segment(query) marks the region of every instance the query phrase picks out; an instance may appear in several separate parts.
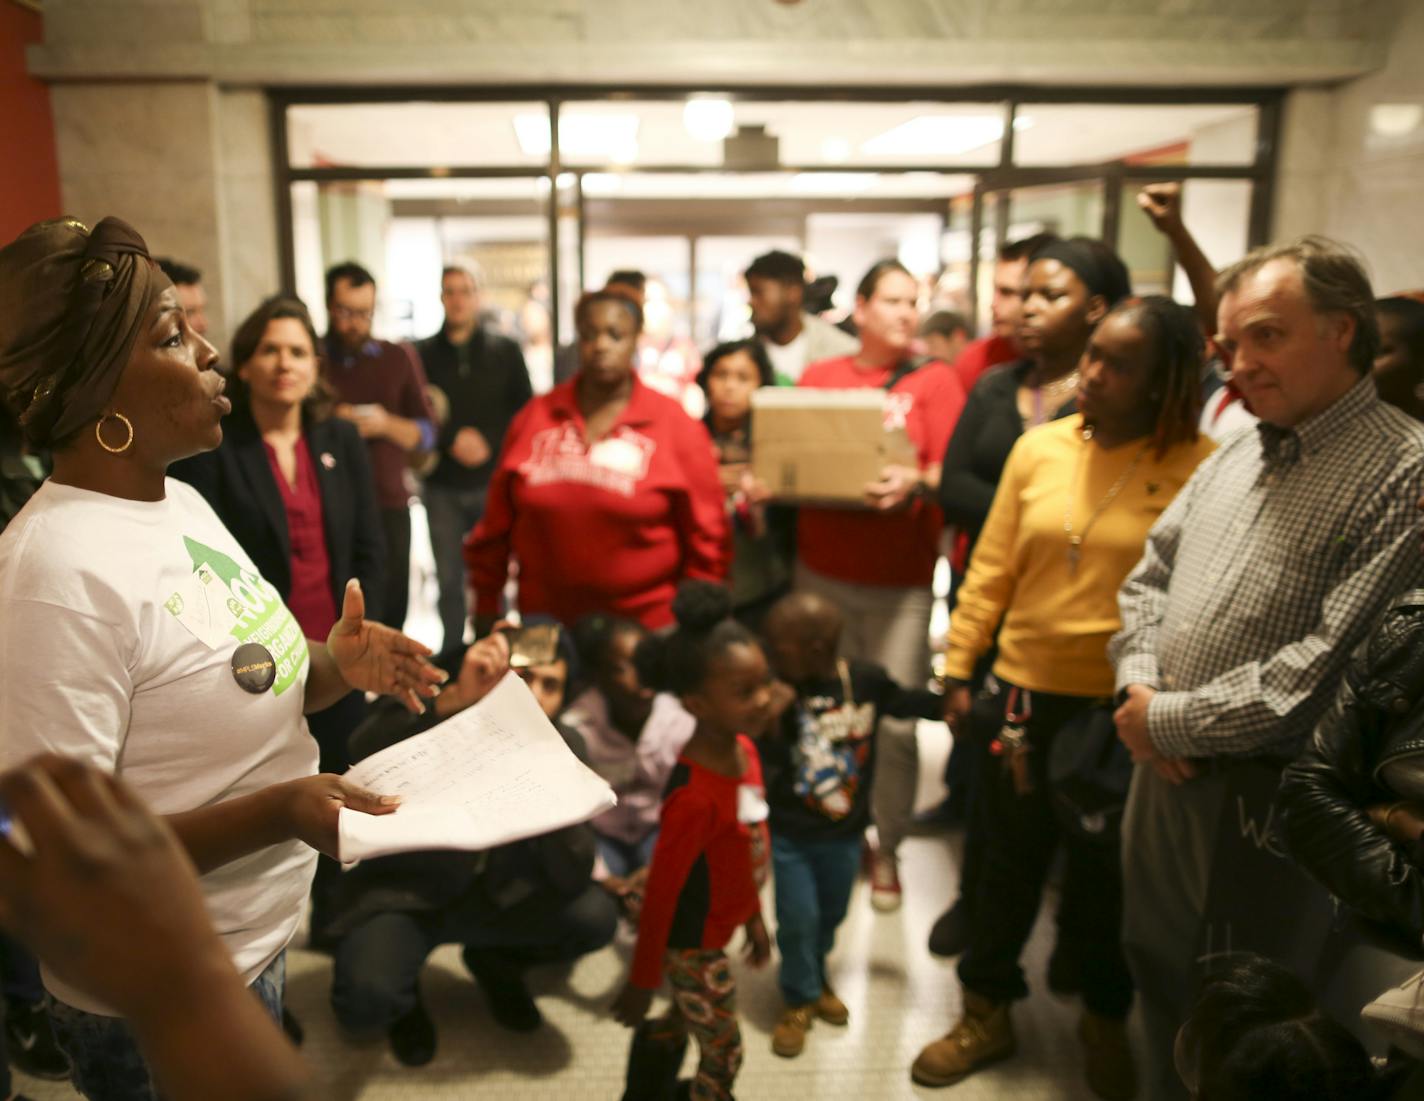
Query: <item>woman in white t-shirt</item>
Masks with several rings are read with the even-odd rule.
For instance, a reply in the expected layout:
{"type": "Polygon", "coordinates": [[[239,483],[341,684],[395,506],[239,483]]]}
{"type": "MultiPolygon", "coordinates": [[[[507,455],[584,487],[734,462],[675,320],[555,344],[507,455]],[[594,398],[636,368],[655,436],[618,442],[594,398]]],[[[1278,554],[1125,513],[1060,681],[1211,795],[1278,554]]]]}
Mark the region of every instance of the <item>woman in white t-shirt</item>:
{"type": "MultiPolygon", "coordinates": [[[[396,632],[364,620],[359,584],[347,587],[341,618],[325,641],[308,641],[277,594],[195,489],[166,478],[168,464],[218,445],[227,408],[215,350],[188,326],[173,289],[131,227],[111,217],[90,230],[72,218],[41,223],[0,251],[0,397],[14,408],[30,443],[54,452],[53,474],[0,536],[0,771],[44,751],[79,757],[117,774],[173,826],[201,874],[208,908],[242,978],[279,1015],[286,945],[298,926],[318,850],[336,855],[338,810],[388,813],[395,804],[316,772],[317,749],[302,718],[355,689],[400,694],[414,710],[445,676],[424,662],[427,650],[396,632]]],[[[123,1019],[46,973],[58,1038],[73,1062],[75,1086],[87,1097],[114,1101],[155,1098],[155,1086],[123,1019]]]]}

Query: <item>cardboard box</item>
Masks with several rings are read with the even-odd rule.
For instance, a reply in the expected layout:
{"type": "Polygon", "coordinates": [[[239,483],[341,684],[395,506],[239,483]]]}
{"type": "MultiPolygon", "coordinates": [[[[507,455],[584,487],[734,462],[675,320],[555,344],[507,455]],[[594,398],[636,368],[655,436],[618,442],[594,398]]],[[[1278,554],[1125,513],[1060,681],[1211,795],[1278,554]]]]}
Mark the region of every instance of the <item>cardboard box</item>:
{"type": "Polygon", "coordinates": [[[895,463],[917,466],[916,452],[903,428],[886,429],[886,392],[879,389],[832,390],[767,387],[753,393],[751,464],[753,474],[769,488],[775,499],[863,508],[865,486],[879,478],[884,465],[895,463]]]}

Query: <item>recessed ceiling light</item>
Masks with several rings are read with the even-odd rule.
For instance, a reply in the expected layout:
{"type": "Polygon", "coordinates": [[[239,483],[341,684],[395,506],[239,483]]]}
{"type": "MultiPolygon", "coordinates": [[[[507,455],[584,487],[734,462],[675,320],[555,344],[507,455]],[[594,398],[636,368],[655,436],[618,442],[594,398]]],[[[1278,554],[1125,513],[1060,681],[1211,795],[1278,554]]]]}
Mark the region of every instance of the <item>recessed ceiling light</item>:
{"type": "Polygon", "coordinates": [[[683,120],[686,130],[696,140],[704,142],[720,141],[732,133],[735,124],[734,109],[730,100],[714,97],[697,97],[689,100],[684,106],[683,120]]]}
{"type": "Polygon", "coordinates": [[[587,173],[582,178],[582,189],[585,195],[593,196],[613,194],[621,191],[623,182],[621,175],[610,173],[587,173]]]}
{"type": "Polygon", "coordinates": [[[1002,117],[991,115],[926,115],[914,118],[868,140],[861,145],[861,152],[869,155],[890,157],[962,154],[1002,139],[1004,127],[1002,117]]]}
{"type": "Polygon", "coordinates": [[[877,173],[829,172],[797,173],[791,180],[791,190],[796,193],[805,194],[838,194],[863,192],[873,187],[880,180],[877,173]]]}
{"type": "Polygon", "coordinates": [[[1410,133],[1417,129],[1424,120],[1424,105],[1416,103],[1380,103],[1372,106],[1370,110],[1370,128],[1376,134],[1387,137],[1399,137],[1410,133]]]}
{"type": "MultiPolygon", "coordinates": [[[[616,161],[636,159],[639,118],[635,113],[617,113],[568,112],[560,115],[560,152],[564,157],[605,158],[616,161]]],[[[517,139],[524,155],[548,157],[551,150],[549,121],[547,115],[529,113],[514,116],[513,123],[517,139]]]]}
{"type": "Polygon", "coordinates": [[[548,156],[551,151],[551,132],[547,114],[517,114],[512,121],[518,143],[523,153],[528,156],[548,156]]]}

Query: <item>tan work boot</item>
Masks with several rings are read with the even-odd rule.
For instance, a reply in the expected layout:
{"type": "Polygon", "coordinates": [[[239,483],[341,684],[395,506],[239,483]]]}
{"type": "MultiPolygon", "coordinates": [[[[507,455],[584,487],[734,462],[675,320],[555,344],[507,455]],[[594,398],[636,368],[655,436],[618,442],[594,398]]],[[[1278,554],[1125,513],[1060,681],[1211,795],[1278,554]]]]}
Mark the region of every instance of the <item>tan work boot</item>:
{"type": "Polygon", "coordinates": [[[801,1054],[804,1049],[806,1034],[814,1022],[816,1002],[805,1005],[786,1008],[772,1034],[772,1050],[776,1055],[787,1058],[793,1058],[801,1054]]]}
{"type": "Polygon", "coordinates": [[[951,1031],[922,1050],[912,1066],[912,1079],[917,1084],[933,1087],[950,1086],[981,1067],[1013,1055],[1016,1049],[1008,1003],[995,1004],[971,991],[964,990],[964,1015],[951,1031]]]}
{"type": "Polygon", "coordinates": [[[830,986],[826,984],[814,1005],[816,1016],[827,1023],[838,1027],[847,1025],[849,1018],[849,1009],[834,992],[830,986]]]}
{"type": "Polygon", "coordinates": [[[1104,1101],[1132,1101],[1138,1090],[1137,1075],[1124,1021],[1085,1012],[1080,1023],[1079,1035],[1085,1049],[1085,1077],[1092,1091],[1104,1101]]]}

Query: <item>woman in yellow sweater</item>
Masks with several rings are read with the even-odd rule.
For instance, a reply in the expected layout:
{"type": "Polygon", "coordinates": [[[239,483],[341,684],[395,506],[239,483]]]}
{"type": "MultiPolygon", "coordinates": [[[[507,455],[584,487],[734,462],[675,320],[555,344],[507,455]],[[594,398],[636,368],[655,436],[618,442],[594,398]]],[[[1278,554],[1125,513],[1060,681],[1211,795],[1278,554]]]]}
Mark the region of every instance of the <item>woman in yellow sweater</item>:
{"type": "Polygon", "coordinates": [[[1141,556],[1148,530],[1213,446],[1196,432],[1203,339],[1191,312],[1164,297],[1149,297],[1120,303],[1097,326],[1081,362],[1077,414],[1029,431],[1013,447],[952,616],[947,662],[950,713],[962,733],[970,704],[968,682],[976,661],[999,636],[991,699],[981,699],[974,714],[994,717],[991,730],[979,719],[971,736],[992,738],[997,768],[984,778],[990,840],[970,941],[959,965],[965,1015],[949,1034],[923,1049],[912,1075],[922,1085],[947,1085],[1015,1050],[1008,1005],[1029,992],[1018,960],[1037,913],[1046,876],[1059,844],[1066,846],[1067,872],[1063,890],[1081,914],[1083,1027],[1088,1082],[1100,1097],[1131,1098],[1136,1079],[1123,1027],[1133,990],[1120,947],[1121,871],[1117,845],[1060,829],[1047,762],[1056,736],[1083,737],[1093,710],[1110,704],[1114,682],[1105,647],[1119,625],[1117,589],[1141,556]]]}

